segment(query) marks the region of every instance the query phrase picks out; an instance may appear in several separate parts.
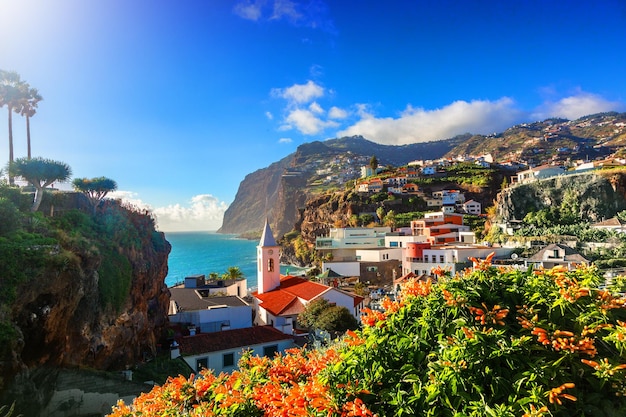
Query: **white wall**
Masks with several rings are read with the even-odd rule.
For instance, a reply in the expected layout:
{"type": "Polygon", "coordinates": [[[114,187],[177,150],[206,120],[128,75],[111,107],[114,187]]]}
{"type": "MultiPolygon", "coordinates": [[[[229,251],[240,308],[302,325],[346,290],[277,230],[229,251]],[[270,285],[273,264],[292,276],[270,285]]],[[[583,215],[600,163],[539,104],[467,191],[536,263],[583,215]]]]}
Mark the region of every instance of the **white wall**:
{"type": "Polygon", "coordinates": [[[356,255],[357,259],[361,262],[381,262],[391,260],[401,260],[402,253],[402,249],[398,247],[399,248],[387,248],[375,250],[357,250],[356,255]]]}
{"type": "Polygon", "coordinates": [[[245,350],[251,349],[253,355],[259,356],[263,356],[263,349],[267,346],[277,345],[279,352],[282,352],[295,346],[292,339],[284,340],[249,346],[214,352],[195,355],[183,356],[183,358],[188,365],[197,372],[197,360],[200,359],[207,358],[207,368],[213,370],[216,375],[222,372],[231,372],[238,369],[238,363],[242,356],[245,348],[245,350]],[[234,361],[234,365],[225,367],[223,366],[224,354],[233,353],[234,361]]]}
{"type": "Polygon", "coordinates": [[[230,329],[246,328],[252,326],[252,306],[243,306],[221,308],[213,308],[205,310],[185,311],[169,316],[170,322],[181,323],[185,323],[189,322],[201,328],[202,332],[215,331],[209,330],[205,324],[222,321],[230,321],[230,329]]]}
{"type": "Polygon", "coordinates": [[[353,261],[355,262],[322,262],[322,272],[331,269],[340,275],[348,277],[353,276],[360,276],[360,266],[359,262],[353,261]]]}
{"type": "Polygon", "coordinates": [[[317,298],[325,298],[328,302],[336,304],[338,306],[342,306],[347,308],[353,315],[358,320],[361,312],[357,309],[355,309],[354,302],[354,298],[347,294],[334,288],[330,289],[317,298]]]}

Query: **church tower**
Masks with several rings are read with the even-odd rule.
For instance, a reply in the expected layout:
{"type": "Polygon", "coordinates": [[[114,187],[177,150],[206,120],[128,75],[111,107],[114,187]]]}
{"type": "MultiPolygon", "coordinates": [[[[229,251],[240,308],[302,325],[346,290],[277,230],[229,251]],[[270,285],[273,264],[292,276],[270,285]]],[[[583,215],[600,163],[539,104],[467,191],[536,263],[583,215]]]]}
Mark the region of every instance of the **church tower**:
{"type": "Polygon", "coordinates": [[[266,220],[260,242],[257,248],[257,266],[258,294],[262,294],[270,291],[280,286],[280,278],[279,247],[275,240],[268,221],[266,220]]]}

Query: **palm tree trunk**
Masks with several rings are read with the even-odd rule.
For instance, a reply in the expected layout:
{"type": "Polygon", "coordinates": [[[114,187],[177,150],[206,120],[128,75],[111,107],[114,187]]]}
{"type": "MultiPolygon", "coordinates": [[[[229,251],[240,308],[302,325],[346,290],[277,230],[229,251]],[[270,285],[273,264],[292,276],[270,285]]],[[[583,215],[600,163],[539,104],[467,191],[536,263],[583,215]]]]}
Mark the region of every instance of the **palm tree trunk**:
{"type": "Polygon", "coordinates": [[[31,149],[30,130],[30,118],[27,113],[26,118],[26,123],[27,143],[27,156],[30,161],[31,158],[31,149]]]}
{"type": "MultiPolygon", "coordinates": [[[[12,126],[12,107],[9,103],[8,108],[8,118],[9,140],[9,164],[13,163],[14,157],[13,143],[12,126]]],[[[9,170],[9,183],[12,187],[14,184],[14,178],[11,172],[11,170],[9,170]]]]}

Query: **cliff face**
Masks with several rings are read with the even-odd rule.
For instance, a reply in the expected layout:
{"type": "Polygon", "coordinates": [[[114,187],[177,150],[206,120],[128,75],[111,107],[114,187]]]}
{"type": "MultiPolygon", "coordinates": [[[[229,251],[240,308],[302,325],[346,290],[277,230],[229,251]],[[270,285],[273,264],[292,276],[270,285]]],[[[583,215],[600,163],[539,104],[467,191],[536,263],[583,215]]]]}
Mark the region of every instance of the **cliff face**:
{"type": "Polygon", "coordinates": [[[461,137],[442,141],[399,146],[388,146],[377,144],[360,137],[349,137],[321,142],[314,142],[301,145],[296,152],[267,167],[246,176],[240,185],[234,201],[225,212],[222,226],[217,232],[238,234],[256,232],[260,233],[266,217],[270,220],[275,236],[280,237],[293,229],[306,200],[320,193],[320,188],[338,188],[343,189],[346,181],[360,176],[360,166],[368,165],[371,157],[376,156],[380,164],[403,165],[414,159],[429,159],[440,157],[465,138],[461,137]],[[329,185],[328,177],[332,179],[329,185]]]}
{"type": "MultiPolygon", "coordinates": [[[[14,300],[4,313],[10,316],[3,323],[12,323],[10,343],[0,350],[0,389],[10,381],[9,376],[41,366],[85,366],[104,370],[121,369],[155,353],[157,343],[167,323],[169,292],[164,280],[167,273],[167,260],[171,247],[162,233],[156,232],[151,215],[127,209],[111,201],[100,211],[98,223],[92,226],[98,232],[77,237],[60,230],[55,231],[57,243],[44,253],[41,267],[31,270],[25,280],[17,286],[14,300]]],[[[84,222],[89,218],[77,216],[84,222]]]]}
{"type": "Polygon", "coordinates": [[[592,173],[556,177],[527,184],[510,187],[499,193],[496,199],[496,221],[522,220],[530,212],[536,212],[543,209],[558,208],[566,207],[574,211],[578,218],[591,222],[596,222],[613,217],[615,213],[626,209],[626,200],[624,191],[626,182],[626,176],[619,174],[608,177],[592,173]]]}

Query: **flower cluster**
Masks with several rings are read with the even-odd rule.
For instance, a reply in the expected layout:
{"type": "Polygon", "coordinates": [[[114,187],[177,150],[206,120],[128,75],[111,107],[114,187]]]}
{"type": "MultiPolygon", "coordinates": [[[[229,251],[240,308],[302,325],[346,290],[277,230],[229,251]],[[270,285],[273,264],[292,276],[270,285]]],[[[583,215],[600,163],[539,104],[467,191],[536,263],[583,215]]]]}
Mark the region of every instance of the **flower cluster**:
{"type": "Polygon", "coordinates": [[[441,278],[436,285],[428,281],[408,281],[397,301],[383,300],[383,311],[363,309],[362,330],[350,331],[339,341],[319,350],[294,349],[273,358],[245,355],[237,372],[219,375],[203,372],[195,378],[177,377],[137,398],[132,405],[118,404],[112,415],[116,417],[180,415],[197,416],[346,416],[429,415],[433,417],[456,415],[505,415],[529,417],[561,417],[587,414],[594,409],[594,415],[626,415],[626,310],[624,299],[616,288],[597,289],[602,277],[591,267],[582,267],[575,271],[558,268],[533,272],[493,268],[490,258],[475,261],[475,269],[462,275],[441,278]]]}

